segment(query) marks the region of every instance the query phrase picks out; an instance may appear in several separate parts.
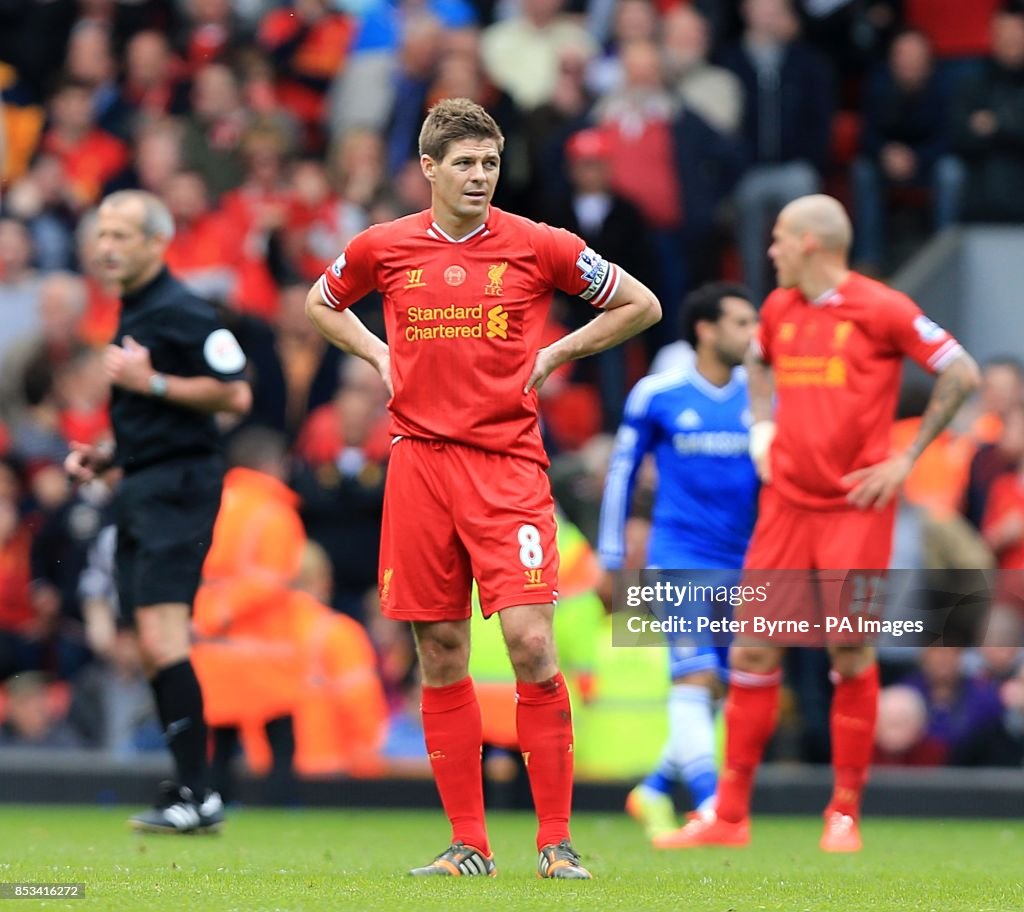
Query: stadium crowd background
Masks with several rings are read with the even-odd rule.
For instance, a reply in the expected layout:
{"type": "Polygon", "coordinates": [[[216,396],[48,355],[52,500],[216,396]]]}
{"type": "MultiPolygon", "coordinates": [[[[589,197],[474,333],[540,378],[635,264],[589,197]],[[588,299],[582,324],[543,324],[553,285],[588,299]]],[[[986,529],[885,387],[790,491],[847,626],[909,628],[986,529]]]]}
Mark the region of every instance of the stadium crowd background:
{"type": "MultiPolygon", "coordinates": [[[[90,232],[95,204],[107,191],[138,186],[164,197],[177,221],[168,261],[176,275],[220,305],[249,358],[256,405],[242,427],[225,428],[247,497],[272,501],[285,519],[262,532],[280,539],[274,589],[245,590],[255,566],[233,568],[224,614],[196,612],[211,658],[203,677],[222,755],[230,757],[239,733],[253,769],[271,769],[276,719],[293,717],[298,772],[366,774],[425,767],[413,646],[405,627],[383,620],[376,608],[377,546],[388,441],[383,387],[373,370],[326,347],[302,313],[306,289],[362,228],[430,205],[416,154],[417,129],[428,106],[443,96],[468,96],[486,105],[508,136],[496,204],[576,231],[659,293],[667,316],[646,338],[560,372],[542,391],[542,410],[556,496],[565,517],[560,645],[577,690],[579,774],[624,777],[645,771],[662,744],[666,686],[662,650],[611,649],[592,549],[606,463],[626,393],[661,351],[662,364],[681,358],[675,335],[679,304],[688,288],[715,277],[743,279],[759,301],[771,286],[764,251],[767,231],[782,202],[820,187],[848,202],[857,230],[854,263],[866,273],[887,276],[934,231],[961,221],[1024,222],[1024,4],[994,0],[693,0],[605,0],[563,7],[561,0],[300,0],[281,6],[262,0],[54,0],[0,5],[3,191],[0,217],[0,661],[0,746],[91,747],[125,759],[163,746],[131,633],[117,622],[109,563],[110,488],[98,483],[73,491],[60,468],[70,440],[96,442],[109,433],[101,352],[117,328],[118,302],[92,269],[90,232]],[[298,510],[308,540],[286,520],[298,510]]],[[[897,534],[897,567],[1024,567],[1024,373],[1010,339],[1007,356],[987,364],[981,399],[922,458],[907,487],[897,534]]],[[[897,650],[884,656],[877,759],[888,764],[1022,765],[1024,761],[1024,653],[1015,645],[897,650]]],[[[815,651],[794,651],[776,759],[823,763],[828,757],[826,661],[815,651]]],[[[498,644],[475,648],[477,681],[494,685],[492,742],[507,747],[510,679],[498,644]]],[[[588,318],[585,304],[556,299],[549,330],[552,338],[588,318]]],[[[923,398],[908,386],[897,433],[909,441],[923,398]]],[[[643,566],[643,503],[629,528],[633,566],[643,566]]],[[[1017,615],[1002,613],[1003,642],[1020,642],[1017,615]]],[[[382,333],[379,301],[367,300],[359,316],[382,333]]]]}

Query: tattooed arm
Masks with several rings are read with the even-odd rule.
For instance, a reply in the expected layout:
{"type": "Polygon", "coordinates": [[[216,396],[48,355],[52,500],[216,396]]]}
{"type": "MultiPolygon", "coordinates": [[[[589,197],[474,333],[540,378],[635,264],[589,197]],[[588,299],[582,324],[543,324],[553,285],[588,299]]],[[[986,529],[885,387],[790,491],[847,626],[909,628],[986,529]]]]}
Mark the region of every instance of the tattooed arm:
{"type": "Polygon", "coordinates": [[[925,449],[947,426],[963,403],[980,385],[980,371],[974,359],[964,351],[940,372],[921,422],[917,437],[907,450],[875,465],[851,472],[843,479],[850,489],[847,498],[852,505],[862,509],[872,507],[883,509],[899,489],[916,460],[925,449]]]}

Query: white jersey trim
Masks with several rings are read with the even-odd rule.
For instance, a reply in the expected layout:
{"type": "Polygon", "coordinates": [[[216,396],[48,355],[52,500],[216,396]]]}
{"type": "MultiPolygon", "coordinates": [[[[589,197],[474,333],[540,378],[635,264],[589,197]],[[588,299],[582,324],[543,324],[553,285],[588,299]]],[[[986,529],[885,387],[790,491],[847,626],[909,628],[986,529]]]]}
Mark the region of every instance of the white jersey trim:
{"type": "Polygon", "coordinates": [[[321,275],[318,283],[318,287],[322,297],[328,305],[335,309],[342,307],[341,303],[331,292],[328,286],[325,275],[321,275]]]}
{"type": "Polygon", "coordinates": [[[950,338],[928,360],[928,366],[934,371],[939,372],[960,356],[964,349],[957,340],[950,338]]]}
{"type": "Polygon", "coordinates": [[[434,220],[426,233],[437,239],[443,239],[451,243],[459,244],[463,243],[480,234],[488,231],[486,222],[482,224],[466,235],[457,239],[449,236],[434,220]]]}

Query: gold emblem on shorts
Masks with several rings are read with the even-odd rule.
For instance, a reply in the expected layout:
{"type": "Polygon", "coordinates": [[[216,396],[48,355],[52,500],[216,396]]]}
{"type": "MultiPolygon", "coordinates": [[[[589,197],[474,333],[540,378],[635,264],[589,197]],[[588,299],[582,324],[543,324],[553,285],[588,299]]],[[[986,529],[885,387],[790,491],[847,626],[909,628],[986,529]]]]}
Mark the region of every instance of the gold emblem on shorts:
{"type": "Polygon", "coordinates": [[[541,588],[545,586],[542,576],[543,572],[542,568],[524,570],[524,574],[526,578],[525,589],[537,588],[541,588]]]}

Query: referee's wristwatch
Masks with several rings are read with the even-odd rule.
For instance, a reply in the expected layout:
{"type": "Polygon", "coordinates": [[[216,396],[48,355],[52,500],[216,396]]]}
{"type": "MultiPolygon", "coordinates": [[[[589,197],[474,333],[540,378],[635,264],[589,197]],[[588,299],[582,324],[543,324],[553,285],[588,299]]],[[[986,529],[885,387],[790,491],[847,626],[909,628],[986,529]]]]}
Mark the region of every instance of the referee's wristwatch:
{"type": "Polygon", "coordinates": [[[155,373],[150,376],[148,386],[150,394],[154,397],[162,399],[166,397],[168,392],[168,384],[166,375],[159,373],[155,373]]]}

